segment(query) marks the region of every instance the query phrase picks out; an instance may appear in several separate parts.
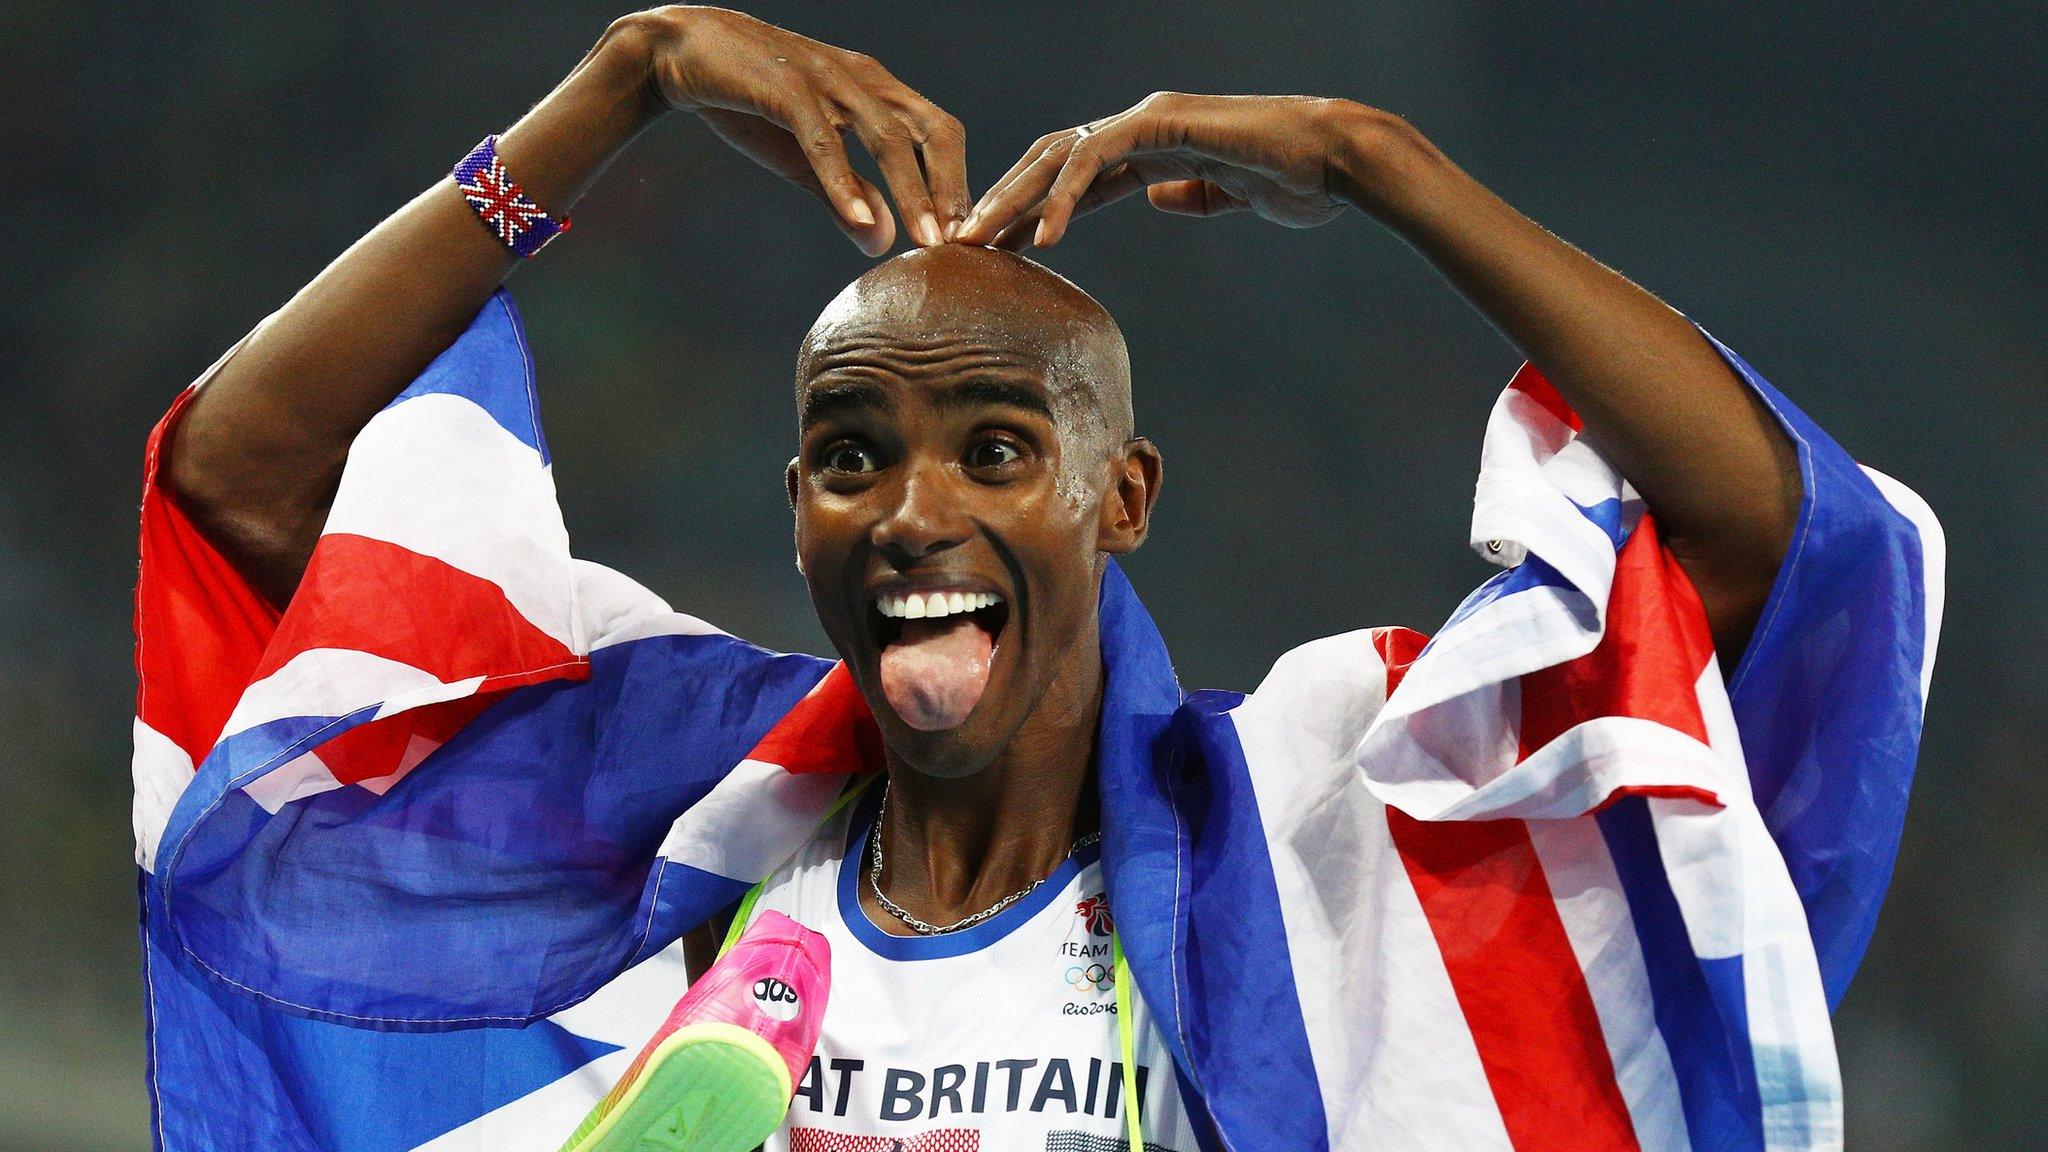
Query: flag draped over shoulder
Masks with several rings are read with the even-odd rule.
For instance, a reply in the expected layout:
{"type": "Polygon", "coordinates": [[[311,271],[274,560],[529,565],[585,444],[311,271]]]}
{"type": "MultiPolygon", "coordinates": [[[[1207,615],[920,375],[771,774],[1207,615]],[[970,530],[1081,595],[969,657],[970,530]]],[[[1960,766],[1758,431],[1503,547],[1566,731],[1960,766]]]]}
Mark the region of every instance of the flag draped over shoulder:
{"type": "MultiPolygon", "coordinates": [[[[1855,462],[1731,353],[1722,350],[1797,439],[1805,497],[1793,543],[1751,644],[1725,690],[1697,598],[1630,488],[1576,436],[1576,418],[1532,368],[1517,375],[1490,420],[1474,518],[1474,545],[1506,569],[1472,594],[1431,641],[1399,628],[1349,632],[1288,652],[1254,693],[1181,692],[1157,631],[1120,571],[1106,574],[1101,605],[1106,682],[1099,752],[1108,890],[1138,984],[1180,1066],[1190,1108],[1235,1148],[1822,1148],[1840,1145],[1840,1092],[1828,1019],[1867,942],[1897,848],[1940,611],[1941,538],[1912,493],[1855,462]]],[[[879,766],[879,735],[843,667],[764,651],[679,613],[618,573],[570,558],[518,318],[504,294],[358,438],[305,580],[281,617],[248,587],[155,484],[188,391],[150,440],[143,509],[135,769],[152,1094],[160,1148],[555,1149],[682,989],[675,940],[778,866],[810,835],[849,775],[879,766]]]]}

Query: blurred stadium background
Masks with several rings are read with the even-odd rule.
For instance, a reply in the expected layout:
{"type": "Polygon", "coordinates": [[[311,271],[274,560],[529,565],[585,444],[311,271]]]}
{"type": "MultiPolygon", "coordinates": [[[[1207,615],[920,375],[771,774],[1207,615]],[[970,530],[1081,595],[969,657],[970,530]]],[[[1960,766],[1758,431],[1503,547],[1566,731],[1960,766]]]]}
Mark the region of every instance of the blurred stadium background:
{"type": "MultiPolygon", "coordinates": [[[[2048,420],[2036,395],[2048,373],[2043,53],[2048,11],[2036,3],[1697,6],[1596,3],[830,4],[782,1],[750,9],[815,37],[870,52],[969,125],[972,166],[985,184],[1039,133],[1119,110],[1154,89],[1307,92],[1351,97],[1402,112],[1510,201],[1666,297],[1747,355],[1857,454],[1917,487],[1946,521],[1950,548],[1950,607],[1912,817],[1893,893],[1862,974],[1838,1017],[1853,1147],[1864,1151],[2048,1146],[2048,864],[2044,642],[2048,420]]],[[[132,546],[141,441],[175,391],[359,234],[547,90],[620,9],[608,4],[65,4],[17,0],[0,7],[0,295],[0,420],[0,1148],[62,1152],[145,1147],[147,1134],[127,806],[132,546]]],[[[1299,234],[1244,218],[1195,223],[1125,205],[1083,223],[1049,262],[1103,299],[1127,329],[1137,368],[1141,425],[1165,448],[1172,477],[1154,541],[1128,568],[1172,638],[1187,684],[1249,688],[1274,655],[1302,639],[1375,622],[1431,628],[1485,571],[1462,544],[1481,421],[1515,354],[1398,242],[1360,217],[1299,234]]],[[[563,498],[580,552],[632,573],[684,608],[772,646],[824,649],[790,560],[780,471],[794,437],[787,384],[793,346],[819,307],[866,264],[811,203],[680,119],[648,133],[577,212],[577,232],[513,281],[534,334],[563,498]]]]}

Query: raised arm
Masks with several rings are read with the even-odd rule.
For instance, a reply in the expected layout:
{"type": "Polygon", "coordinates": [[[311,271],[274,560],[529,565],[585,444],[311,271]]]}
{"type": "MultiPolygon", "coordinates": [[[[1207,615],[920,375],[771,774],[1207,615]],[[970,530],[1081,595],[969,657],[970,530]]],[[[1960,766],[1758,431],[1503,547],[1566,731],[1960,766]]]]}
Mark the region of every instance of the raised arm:
{"type": "MultiPolygon", "coordinates": [[[[305,569],[355,435],[464,329],[518,260],[474,215],[451,179],[443,179],[374,228],[248,336],[215,367],[179,424],[162,473],[168,489],[217,545],[277,606],[288,602],[305,569]]],[[[871,256],[893,245],[896,226],[881,192],[851,169],[842,135],[851,130],[875,157],[909,233],[921,244],[939,244],[969,207],[960,124],[894,78],[877,62],[723,9],[672,7],[635,14],[616,21],[564,81],[497,141],[497,154],[528,195],[559,221],[635,134],[673,109],[693,111],[730,144],[827,202],[840,228],[871,256]]]]}
{"type": "Polygon", "coordinates": [[[1762,404],[1688,320],[1647,292],[1518,213],[1459,168],[1399,117],[1351,102],[1300,97],[1220,97],[1161,93],[1116,116],[1042,138],[984,197],[960,233],[964,242],[1055,245],[1074,216],[1146,188],[1154,206],[1197,216],[1245,209],[1294,228],[1320,225],[1355,205],[1404,236],[1543,372],[1584,420],[1585,433],[1642,495],[1703,598],[1718,650],[1730,664],[1743,650],[1784,556],[1802,495],[1794,448],[1762,404]]]}

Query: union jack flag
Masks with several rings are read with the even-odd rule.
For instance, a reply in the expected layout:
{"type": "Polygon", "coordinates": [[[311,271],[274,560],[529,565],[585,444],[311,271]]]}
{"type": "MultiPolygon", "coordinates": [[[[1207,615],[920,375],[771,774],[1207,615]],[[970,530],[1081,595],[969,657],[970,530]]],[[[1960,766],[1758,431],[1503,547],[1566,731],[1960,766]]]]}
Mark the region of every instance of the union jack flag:
{"type": "MultiPolygon", "coordinates": [[[[1134,983],[1175,1062],[1189,1109],[1240,1152],[1469,1149],[1491,1152],[1833,1152],[1841,1147],[1841,1091],[1829,1018],[1868,942],[1899,842],[1942,608],[1942,532],[1918,496],[1855,461],[1732,352],[1721,351],[1797,443],[1804,494],[1798,529],[1756,633],[1725,683],[1697,596],[1634,490],[1578,435],[1576,415],[1532,368],[1498,400],[1483,443],[1470,540],[1500,570],[1434,634],[1362,628],[1294,648],[1251,694],[1182,690],[1161,637],[1120,569],[1104,572],[1099,617],[1106,676],[1097,746],[1105,893],[1075,911],[1115,918],[1134,983]]],[[[152,439],[145,469],[134,764],[151,1092],[160,1150],[257,1147],[295,1152],[552,1152],[639,1051],[682,987],[681,936],[739,898],[813,836],[851,776],[881,767],[881,737],[850,674],[828,659],[768,652],[678,612],[620,573],[573,558],[557,503],[523,328],[505,294],[356,438],[322,537],[287,611],[273,611],[154,481],[187,392],[152,439]]]]}
{"type": "Polygon", "coordinates": [[[468,204],[501,241],[523,257],[530,257],[570,226],[567,219],[557,222],[524,193],[520,185],[512,179],[495,152],[495,136],[485,140],[458,165],[453,175],[468,204]]]}

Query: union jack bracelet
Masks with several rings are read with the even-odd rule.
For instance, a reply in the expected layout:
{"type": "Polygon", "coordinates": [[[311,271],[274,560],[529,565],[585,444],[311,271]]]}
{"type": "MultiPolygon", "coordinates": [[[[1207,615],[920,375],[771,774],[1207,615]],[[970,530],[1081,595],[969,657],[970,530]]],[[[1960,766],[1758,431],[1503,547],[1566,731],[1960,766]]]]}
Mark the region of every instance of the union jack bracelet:
{"type": "Polygon", "coordinates": [[[452,174],[468,205],[500,241],[520,256],[529,259],[572,224],[568,217],[557,222],[523,192],[519,184],[511,179],[495,151],[496,136],[488,136],[455,167],[452,174]]]}

